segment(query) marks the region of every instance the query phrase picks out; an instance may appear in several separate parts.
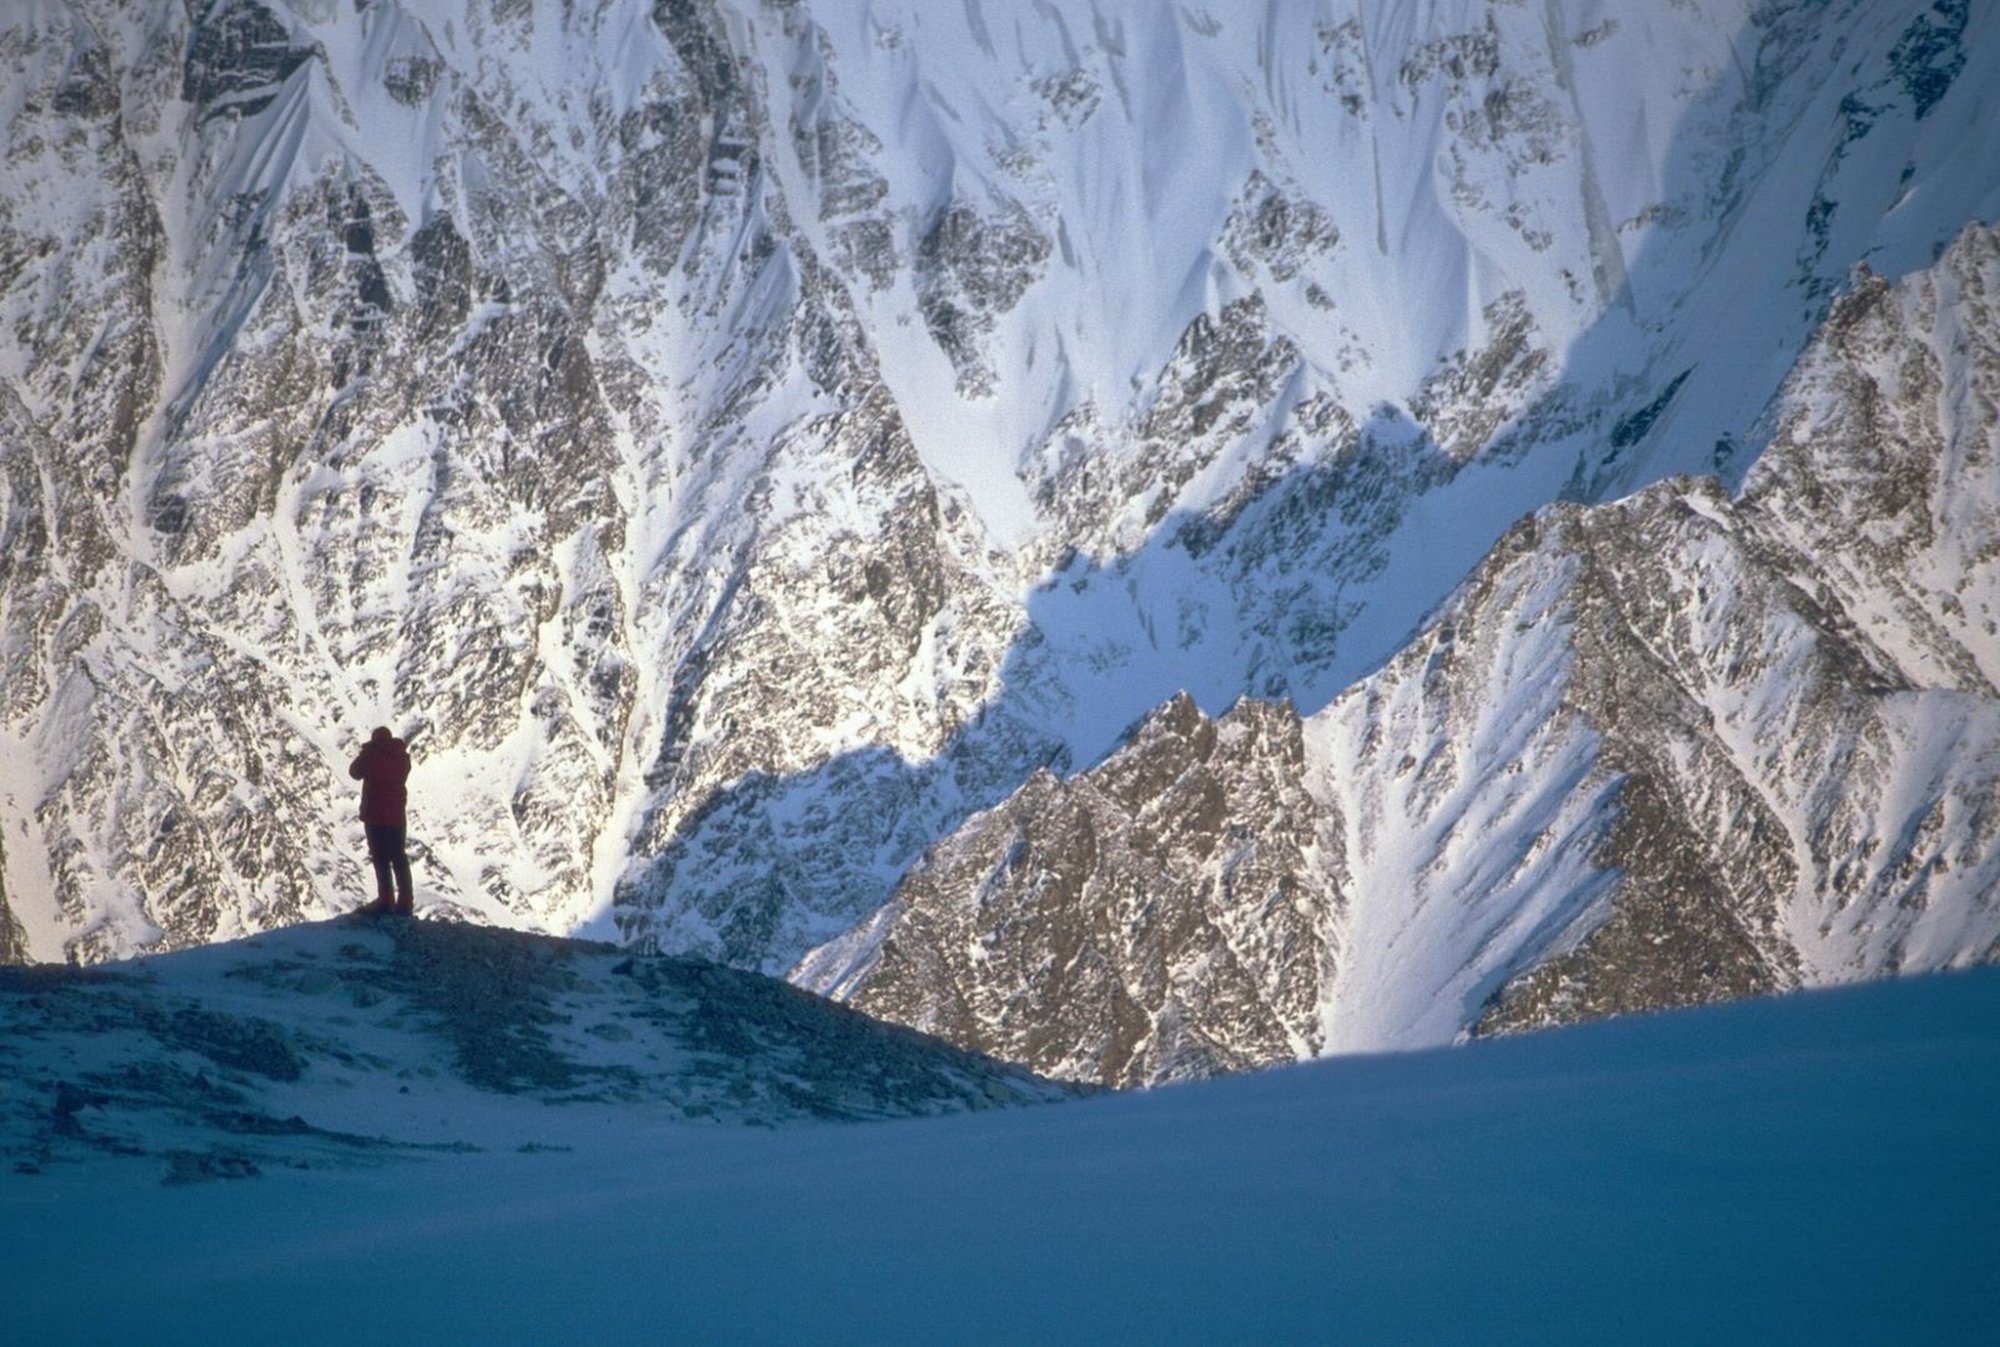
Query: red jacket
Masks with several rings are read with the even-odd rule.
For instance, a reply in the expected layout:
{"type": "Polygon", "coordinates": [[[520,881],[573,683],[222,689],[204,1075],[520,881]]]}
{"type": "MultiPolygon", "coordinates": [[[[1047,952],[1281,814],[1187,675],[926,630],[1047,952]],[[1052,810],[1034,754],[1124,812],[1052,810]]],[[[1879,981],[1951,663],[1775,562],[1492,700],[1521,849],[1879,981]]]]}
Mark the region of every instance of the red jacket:
{"type": "Polygon", "coordinates": [[[349,766],[349,777],[363,781],[359,814],[364,825],[385,826],[404,826],[406,822],[406,783],[412,765],[403,741],[384,729],[378,729],[349,766]]]}

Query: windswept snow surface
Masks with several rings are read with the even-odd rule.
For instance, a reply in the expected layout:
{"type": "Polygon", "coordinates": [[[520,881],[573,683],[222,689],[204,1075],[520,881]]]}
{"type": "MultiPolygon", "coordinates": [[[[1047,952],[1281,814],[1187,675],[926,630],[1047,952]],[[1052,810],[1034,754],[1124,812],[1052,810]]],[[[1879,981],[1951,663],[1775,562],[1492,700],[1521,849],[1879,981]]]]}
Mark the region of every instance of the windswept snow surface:
{"type": "Polygon", "coordinates": [[[483,1151],[357,1170],[272,1172],[260,1180],[156,1187],[156,1169],[116,1160],[0,1177],[0,1256],[8,1272],[8,1332],[18,1342],[688,1341],[693,1342],[1990,1342],[2000,1339],[2000,1268],[1991,1255],[1991,1221],[2000,1199],[2000,970],[1984,970],[1604,1023],[1417,1055],[1345,1059],[1128,1096],[919,1122],[749,1130],[671,1124],[652,1112],[548,1107],[536,1127],[553,1149],[483,1151]]]}

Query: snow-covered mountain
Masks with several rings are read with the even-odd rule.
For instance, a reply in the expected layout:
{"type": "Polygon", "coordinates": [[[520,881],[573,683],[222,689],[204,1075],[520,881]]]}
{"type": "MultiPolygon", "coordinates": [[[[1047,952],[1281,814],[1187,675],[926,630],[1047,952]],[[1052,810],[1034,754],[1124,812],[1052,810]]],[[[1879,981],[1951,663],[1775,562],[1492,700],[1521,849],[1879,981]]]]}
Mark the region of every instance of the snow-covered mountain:
{"type": "Polygon", "coordinates": [[[1251,699],[1212,720],[1184,697],[1152,717],[1104,764],[1065,781],[1047,772],[937,848],[879,915],[802,963],[801,980],[880,1014],[1057,1075],[1138,1085],[1344,1050],[1431,1046],[1479,1033],[1995,959],[2000,953],[2000,443],[2000,232],[1973,228],[1931,269],[1894,286],[1867,276],[1840,302],[1779,399],[1775,436],[1735,498],[1710,479],[1672,479],[1605,506],[1554,505],[1516,526],[1410,646],[1314,715],[1251,699]]]}
{"type": "MultiPolygon", "coordinates": [[[[1990,873],[1992,632],[1956,586],[1988,584],[1993,402],[1967,393],[1991,344],[1986,236],[1964,228],[2000,217],[1989,10],[1960,1],[1220,5],[851,3],[451,4],[30,0],[0,34],[0,841],[0,953],[90,960],[223,938],[340,911],[367,894],[344,761],[374,722],[413,729],[420,901],[498,924],[599,932],[776,971],[830,939],[850,953],[923,905],[911,897],[991,813],[1079,795],[1139,721],[1186,693],[1124,752],[1215,722],[1245,766],[1296,741],[1298,775],[1264,764],[1234,800],[1294,915],[1227,938],[1270,955],[1226,1000],[1251,1020],[1217,1039],[1172,998],[1137,1002],[1116,1032],[1143,1072],[1448,1032],[1984,954],[1970,878],[1990,873]],[[1820,440],[1819,392],[1773,400],[1843,354],[1823,322],[1840,292],[1900,315],[1934,372],[1858,366],[1854,433],[1805,449],[1790,487],[1764,446],[1820,440]],[[1949,860],[1939,908],[1886,935],[1805,951],[1800,904],[1875,911],[1878,872],[1903,853],[1949,860]],[[1674,647],[1563,622],[1516,634],[1477,623],[1600,608],[1790,640],[1799,664],[1735,671],[1685,630],[1674,647]],[[1826,720],[1786,706],[1825,693],[1869,783],[1848,795],[1845,759],[1718,784],[1708,760],[1755,765],[1754,736],[1826,720]],[[1896,540],[1896,503],[1863,498],[1882,439],[1936,410],[1940,438],[1911,443],[1910,499],[1933,503],[1940,535],[1896,540]],[[1728,914],[1652,983],[1612,957],[1652,903],[1728,914]],[[1499,743],[1526,681],[1569,701],[1533,727],[1532,809],[1513,816],[1499,743]],[[1450,932],[1391,968],[1374,934],[1442,920],[1426,892],[1474,905],[1504,940],[1450,932]],[[1706,565],[1742,613],[1645,600],[1646,585],[1694,585],[1658,548],[1706,565]],[[1458,854],[1412,889],[1394,879],[1472,827],[1490,864],[1458,854]],[[1448,718],[1415,670],[1432,662],[1497,678],[1457,687],[1448,718]],[[1419,807],[1444,772],[1479,802],[1463,819],[1419,807]],[[1433,724],[1367,726],[1398,694],[1433,724]]],[[[1162,974],[1117,971],[1125,995],[1186,984],[1187,951],[1162,974]]],[[[1005,975],[967,996],[1025,996],[1005,975]]]]}

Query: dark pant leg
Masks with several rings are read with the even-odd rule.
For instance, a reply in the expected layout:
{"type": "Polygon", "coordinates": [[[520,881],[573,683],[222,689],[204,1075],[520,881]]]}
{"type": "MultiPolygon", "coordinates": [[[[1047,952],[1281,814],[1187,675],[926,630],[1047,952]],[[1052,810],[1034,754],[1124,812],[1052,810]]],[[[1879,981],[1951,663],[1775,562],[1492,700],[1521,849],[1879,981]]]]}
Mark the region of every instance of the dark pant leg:
{"type": "Polygon", "coordinates": [[[413,883],[411,869],[407,853],[405,828],[399,827],[395,829],[396,835],[395,850],[392,859],[392,866],[397,888],[399,910],[408,913],[413,904],[413,883]]]}
{"type": "Polygon", "coordinates": [[[406,851],[406,827],[399,825],[366,825],[365,829],[371,860],[377,880],[378,898],[386,901],[398,897],[407,905],[413,895],[412,878],[406,851]]]}

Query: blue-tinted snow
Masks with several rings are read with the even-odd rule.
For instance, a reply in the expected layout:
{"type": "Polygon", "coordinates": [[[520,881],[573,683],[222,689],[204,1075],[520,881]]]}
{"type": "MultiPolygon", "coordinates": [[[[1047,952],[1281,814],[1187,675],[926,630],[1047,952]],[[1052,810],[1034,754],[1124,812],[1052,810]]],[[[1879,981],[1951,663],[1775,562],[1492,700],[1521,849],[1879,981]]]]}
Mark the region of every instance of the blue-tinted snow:
{"type": "Polygon", "coordinates": [[[2000,1196],[2000,971],[1980,971],[1597,1025],[1419,1055],[1348,1059],[1146,1094],[932,1121],[770,1131],[709,1130],[550,1108],[546,1140],[569,1151],[456,1155],[365,1171],[272,1173],[257,1180],[167,1188],[121,1163],[0,1180],[0,1245],[9,1339],[20,1342],[415,1341],[936,1342],[1993,1342],[2000,1333],[2000,1267],[1991,1254],[2000,1196]]]}

